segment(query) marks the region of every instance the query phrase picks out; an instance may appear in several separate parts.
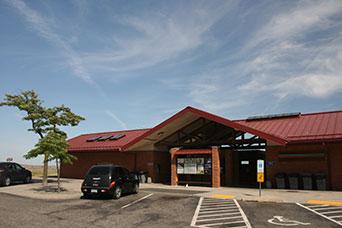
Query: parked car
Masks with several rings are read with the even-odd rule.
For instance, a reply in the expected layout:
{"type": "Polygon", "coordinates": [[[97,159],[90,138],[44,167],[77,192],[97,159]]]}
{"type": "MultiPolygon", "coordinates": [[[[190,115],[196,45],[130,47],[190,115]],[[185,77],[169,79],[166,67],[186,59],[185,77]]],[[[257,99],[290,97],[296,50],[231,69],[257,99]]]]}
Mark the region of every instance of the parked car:
{"type": "Polygon", "coordinates": [[[20,165],[16,163],[12,162],[0,162],[0,185],[8,186],[14,183],[30,183],[32,179],[32,172],[24,168],[20,165]]]}
{"type": "Polygon", "coordinates": [[[136,175],[129,172],[126,168],[119,166],[111,164],[105,165],[95,165],[91,167],[87,173],[83,182],[81,188],[84,198],[87,198],[93,195],[108,195],[116,199],[120,198],[123,193],[138,193],[139,187],[139,181],[136,175]]]}

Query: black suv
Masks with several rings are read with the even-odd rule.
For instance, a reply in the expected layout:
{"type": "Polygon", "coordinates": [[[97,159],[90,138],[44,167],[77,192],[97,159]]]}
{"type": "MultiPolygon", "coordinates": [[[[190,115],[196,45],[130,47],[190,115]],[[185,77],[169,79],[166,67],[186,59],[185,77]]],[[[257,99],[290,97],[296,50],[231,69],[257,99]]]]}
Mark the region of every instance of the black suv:
{"type": "Polygon", "coordinates": [[[31,182],[32,178],[32,173],[18,164],[13,162],[0,162],[0,185],[10,186],[13,183],[27,183],[31,182]]]}
{"type": "Polygon", "coordinates": [[[109,164],[105,165],[95,165],[90,168],[86,175],[81,187],[81,191],[83,192],[84,199],[94,195],[108,195],[116,199],[120,198],[123,193],[137,193],[139,189],[139,181],[136,175],[132,173],[130,173],[127,169],[116,165],[109,164]]]}

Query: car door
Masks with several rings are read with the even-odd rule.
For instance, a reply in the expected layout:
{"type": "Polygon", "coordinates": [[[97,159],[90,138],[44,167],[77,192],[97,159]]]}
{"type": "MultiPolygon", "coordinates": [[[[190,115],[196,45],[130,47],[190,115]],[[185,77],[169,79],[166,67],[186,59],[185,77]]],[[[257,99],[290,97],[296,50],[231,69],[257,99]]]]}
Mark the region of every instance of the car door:
{"type": "Polygon", "coordinates": [[[8,175],[10,178],[12,183],[13,182],[18,182],[20,180],[19,175],[17,171],[16,166],[13,164],[9,164],[8,167],[8,175]]]}
{"type": "Polygon", "coordinates": [[[17,177],[17,181],[25,181],[26,177],[26,174],[25,169],[18,164],[13,164],[15,168],[17,177]]]}
{"type": "Polygon", "coordinates": [[[120,170],[120,176],[122,179],[122,190],[125,192],[130,192],[130,187],[129,172],[127,169],[121,167],[119,168],[120,170]]]}

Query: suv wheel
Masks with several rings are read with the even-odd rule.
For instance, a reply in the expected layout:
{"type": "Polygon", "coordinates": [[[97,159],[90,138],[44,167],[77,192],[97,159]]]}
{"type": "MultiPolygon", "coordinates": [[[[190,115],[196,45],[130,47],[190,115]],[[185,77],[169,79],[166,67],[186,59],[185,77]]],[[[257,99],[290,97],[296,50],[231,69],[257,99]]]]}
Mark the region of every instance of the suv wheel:
{"type": "Polygon", "coordinates": [[[137,194],[139,191],[139,184],[135,183],[133,189],[132,193],[135,194],[137,194]]]}
{"type": "Polygon", "coordinates": [[[115,199],[119,199],[120,198],[122,193],[122,189],[118,186],[117,186],[114,191],[113,198],[115,199]]]}
{"type": "Polygon", "coordinates": [[[32,178],[30,177],[32,176],[27,176],[25,179],[25,183],[30,183],[32,178]]]}
{"type": "Polygon", "coordinates": [[[11,184],[11,180],[10,177],[6,177],[4,182],[5,186],[9,186],[11,184]]]}

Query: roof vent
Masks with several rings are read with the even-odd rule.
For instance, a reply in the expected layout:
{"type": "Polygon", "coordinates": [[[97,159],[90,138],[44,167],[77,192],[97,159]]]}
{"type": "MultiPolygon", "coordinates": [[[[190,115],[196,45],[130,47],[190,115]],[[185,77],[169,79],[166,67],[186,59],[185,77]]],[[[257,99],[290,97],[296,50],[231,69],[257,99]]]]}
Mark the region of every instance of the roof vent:
{"type": "Polygon", "coordinates": [[[263,120],[271,119],[284,118],[294,117],[298,117],[302,114],[299,112],[293,112],[295,113],[290,113],[274,114],[268,115],[252,116],[247,118],[246,121],[263,120]]]}

